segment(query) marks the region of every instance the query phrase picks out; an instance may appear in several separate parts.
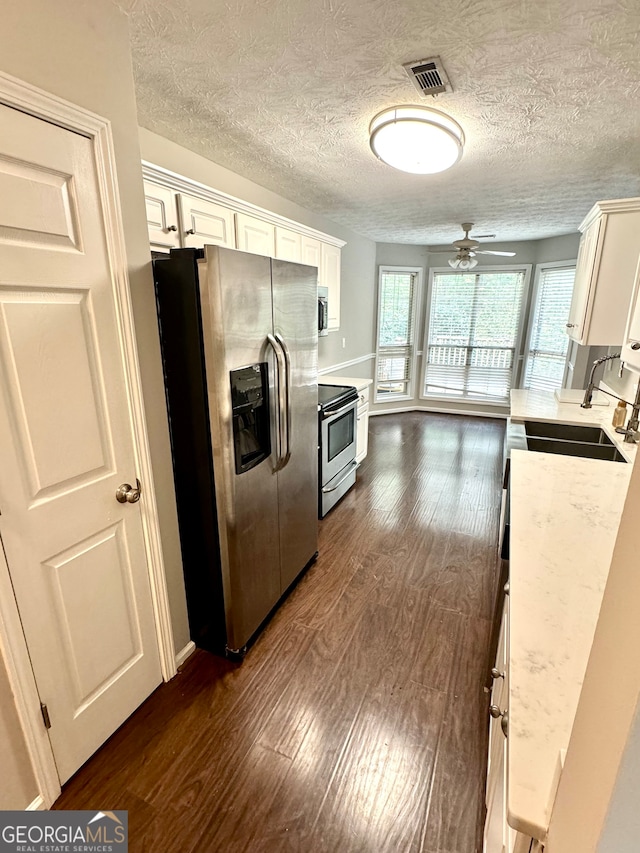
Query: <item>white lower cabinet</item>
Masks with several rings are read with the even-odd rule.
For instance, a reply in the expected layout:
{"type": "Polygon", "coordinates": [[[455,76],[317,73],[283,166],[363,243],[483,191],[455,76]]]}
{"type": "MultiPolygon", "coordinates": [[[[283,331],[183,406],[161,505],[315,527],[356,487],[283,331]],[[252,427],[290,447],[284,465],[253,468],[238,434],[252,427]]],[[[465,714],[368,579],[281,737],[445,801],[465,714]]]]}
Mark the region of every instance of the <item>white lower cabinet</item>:
{"type": "Polygon", "coordinates": [[[366,457],[368,448],[369,399],[369,386],[359,391],[359,396],[357,412],[356,458],[358,464],[366,457]]]}
{"type": "Polygon", "coordinates": [[[509,599],[506,595],[503,613],[495,665],[492,671],[493,683],[491,694],[491,707],[496,707],[503,716],[491,716],[490,725],[487,778],[485,803],[487,808],[484,832],[483,853],[543,853],[543,847],[540,842],[513,829],[507,822],[508,797],[507,778],[509,663],[509,599]]]}
{"type": "Polygon", "coordinates": [[[505,601],[494,670],[492,670],[493,680],[491,695],[491,706],[499,708],[505,716],[490,719],[490,727],[486,795],[486,804],[487,810],[484,835],[484,853],[510,853],[513,849],[510,836],[510,829],[507,823],[507,792],[506,781],[507,759],[507,741],[503,728],[503,721],[507,713],[508,685],[508,597],[505,601]]]}

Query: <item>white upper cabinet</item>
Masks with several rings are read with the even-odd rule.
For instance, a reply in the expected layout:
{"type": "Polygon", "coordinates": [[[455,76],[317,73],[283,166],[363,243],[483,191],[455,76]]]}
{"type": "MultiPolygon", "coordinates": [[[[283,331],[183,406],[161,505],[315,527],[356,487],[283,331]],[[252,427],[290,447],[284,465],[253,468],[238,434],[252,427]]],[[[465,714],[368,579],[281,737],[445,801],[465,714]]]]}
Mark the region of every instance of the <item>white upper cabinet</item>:
{"type": "Polygon", "coordinates": [[[275,226],[275,258],[295,262],[302,262],[302,235],[289,229],[284,228],[279,226],[275,226]]]}
{"type": "Polygon", "coordinates": [[[597,202],[580,226],[582,233],[578,257],[573,297],[567,328],[569,336],[581,345],[615,345],[624,340],[625,331],[640,249],[640,198],[597,202]]]}
{"type": "Polygon", "coordinates": [[[275,256],[275,226],[271,223],[243,213],[236,213],[237,248],[243,251],[273,257],[275,256]]]}
{"type": "Polygon", "coordinates": [[[320,267],[321,259],[321,244],[320,240],[310,237],[306,235],[302,235],[301,242],[301,247],[302,255],[301,259],[303,263],[311,266],[320,267]]]}
{"type": "Polygon", "coordinates": [[[154,250],[167,251],[172,248],[180,247],[180,240],[179,227],[174,192],[168,187],[153,183],[149,181],[144,181],[144,187],[146,211],[150,243],[154,250]]]}
{"type": "Polygon", "coordinates": [[[328,287],[328,330],[337,330],[340,325],[340,291],[341,269],[341,249],[333,245],[321,243],[321,261],[319,273],[319,284],[328,287]]]}
{"type": "Polygon", "coordinates": [[[152,250],[166,252],[173,248],[201,248],[209,243],[289,261],[303,263],[318,268],[318,284],[328,287],[329,315],[329,330],[339,329],[340,313],[340,285],[341,251],[344,241],[295,222],[152,164],[142,162],[149,237],[152,250]]]}
{"type": "Polygon", "coordinates": [[[205,245],[218,245],[232,248],[236,248],[235,229],[235,215],[233,211],[216,203],[179,192],[177,199],[180,212],[180,219],[182,230],[182,246],[188,248],[201,248],[205,245]]]}
{"type": "Polygon", "coordinates": [[[627,326],[621,358],[625,365],[636,372],[640,372],[640,259],[639,257],[627,326]]]}

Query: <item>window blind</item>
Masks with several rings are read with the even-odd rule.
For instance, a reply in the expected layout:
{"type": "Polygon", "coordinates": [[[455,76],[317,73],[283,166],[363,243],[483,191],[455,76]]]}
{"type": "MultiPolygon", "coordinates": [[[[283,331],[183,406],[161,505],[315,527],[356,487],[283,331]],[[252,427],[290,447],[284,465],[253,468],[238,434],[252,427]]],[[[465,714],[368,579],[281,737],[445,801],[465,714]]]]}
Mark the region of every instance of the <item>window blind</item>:
{"type": "Polygon", "coordinates": [[[379,290],[379,320],[377,353],[376,399],[409,395],[414,361],[414,301],[417,277],[417,273],[383,269],[380,273],[379,290]]]}
{"type": "Polygon", "coordinates": [[[575,267],[559,267],[557,268],[544,268],[540,272],[532,318],[528,350],[526,356],[523,387],[538,390],[552,390],[561,387],[564,371],[569,340],[566,333],[566,324],[569,315],[575,275],[575,267]]]}
{"type": "Polygon", "coordinates": [[[424,395],[504,403],[508,401],[514,373],[515,355],[523,304],[525,279],[524,271],[461,273],[434,273],[427,336],[424,395]]]}

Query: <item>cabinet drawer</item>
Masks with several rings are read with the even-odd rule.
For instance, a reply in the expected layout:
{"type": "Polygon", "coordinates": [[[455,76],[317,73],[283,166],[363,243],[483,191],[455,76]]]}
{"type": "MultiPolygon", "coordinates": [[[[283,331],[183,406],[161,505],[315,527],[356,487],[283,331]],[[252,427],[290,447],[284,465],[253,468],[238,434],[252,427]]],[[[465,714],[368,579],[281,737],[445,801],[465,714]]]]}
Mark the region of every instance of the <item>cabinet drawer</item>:
{"type": "Polygon", "coordinates": [[[358,412],[360,412],[361,408],[365,406],[368,406],[370,398],[370,386],[366,386],[366,387],[358,392],[359,396],[358,405],[358,412]]]}

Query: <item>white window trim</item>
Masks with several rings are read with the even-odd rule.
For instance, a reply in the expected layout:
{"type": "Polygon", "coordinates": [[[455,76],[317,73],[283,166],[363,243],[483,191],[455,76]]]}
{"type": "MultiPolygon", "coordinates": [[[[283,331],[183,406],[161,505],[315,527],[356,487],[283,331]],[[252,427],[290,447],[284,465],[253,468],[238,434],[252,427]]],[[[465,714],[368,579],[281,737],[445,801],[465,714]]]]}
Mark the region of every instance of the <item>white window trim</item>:
{"type": "Polygon", "coordinates": [[[376,301],[377,299],[377,315],[375,345],[374,385],[374,403],[405,401],[415,399],[415,387],[418,359],[419,324],[421,319],[423,268],[419,267],[410,267],[395,265],[380,265],[378,271],[376,301]],[[382,274],[394,272],[416,274],[416,279],[413,296],[412,313],[413,343],[413,355],[410,364],[411,368],[407,394],[386,394],[380,398],[377,388],[377,384],[379,357],[380,313],[380,287],[382,274]]]}
{"type": "Polygon", "coordinates": [[[428,339],[432,301],[434,275],[439,273],[456,274],[466,273],[475,274],[509,272],[524,272],[523,292],[521,312],[518,325],[518,332],[514,345],[514,361],[512,371],[511,389],[517,388],[516,381],[520,375],[523,359],[522,343],[524,336],[524,327],[529,299],[529,290],[532,268],[532,264],[503,264],[494,266],[482,265],[468,271],[452,270],[449,266],[443,267],[429,267],[427,302],[424,320],[424,334],[422,352],[422,368],[420,372],[420,388],[419,399],[427,401],[438,401],[450,403],[454,401],[480,407],[484,405],[509,406],[509,401],[489,398],[475,401],[465,397],[426,395],[424,392],[426,376],[428,345],[428,339]]]}
{"type": "MultiPolygon", "coordinates": [[[[522,387],[526,373],[526,364],[529,353],[533,328],[534,315],[537,302],[542,274],[546,269],[556,269],[568,267],[577,267],[577,259],[552,262],[544,262],[536,265],[530,303],[530,308],[525,341],[524,348],[522,352],[521,369],[518,379],[518,387],[522,387]]],[[[568,338],[568,344],[572,340],[568,338]]]]}

